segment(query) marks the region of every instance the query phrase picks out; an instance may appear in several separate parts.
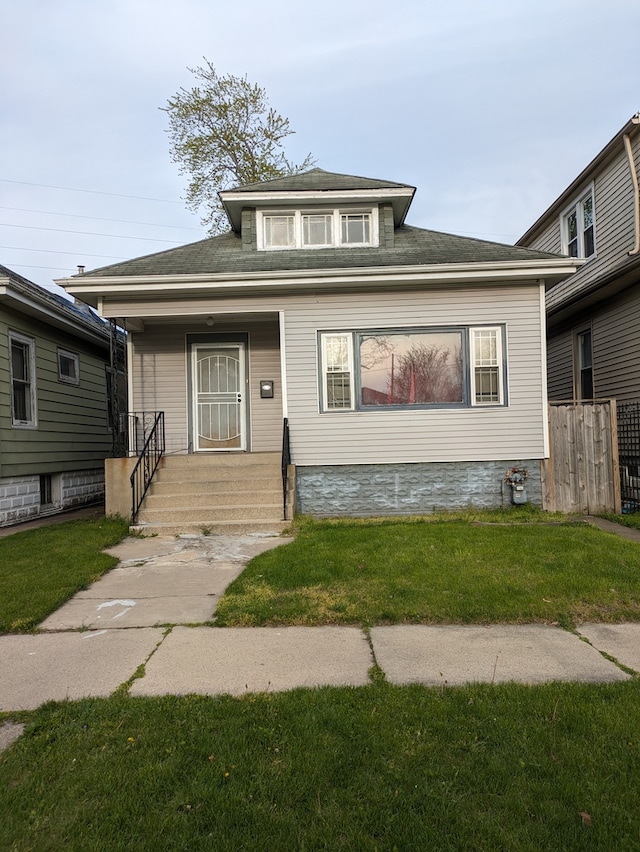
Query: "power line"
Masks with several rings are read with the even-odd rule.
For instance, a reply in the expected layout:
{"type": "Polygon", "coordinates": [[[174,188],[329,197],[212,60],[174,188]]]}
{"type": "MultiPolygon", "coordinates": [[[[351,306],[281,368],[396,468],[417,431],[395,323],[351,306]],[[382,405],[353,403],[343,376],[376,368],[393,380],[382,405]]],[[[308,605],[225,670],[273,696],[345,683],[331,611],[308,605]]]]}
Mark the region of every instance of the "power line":
{"type": "Polygon", "coordinates": [[[51,211],[34,210],[22,208],[0,206],[0,210],[6,210],[44,215],[50,215],[62,217],[77,218],[98,221],[103,221],[124,224],[129,224],[153,227],[169,228],[187,230],[202,231],[202,228],[196,228],[192,226],[181,226],[142,222],[101,217],[88,216],[80,214],[66,213],[59,213],[51,211]]]}
{"type": "Polygon", "coordinates": [[[89,232],[83,232],[69,229],[49,228],[17,224],[5,223],[0,223],[0,227],[7,227],[46,231],[83,235],[105,237],[120,239],[125,239],[143,241],[147,242],[152,241],[164,243],[172,243],[178,245],[183,245],[182,241],[132,236],[128,235],[118,235],[89,232]]]}
{"type": "MultiPolygon", "coordinates": [[[[77,255],[78,251],[65,251],[45,249],[20,247],[8,246],[0,246],[0,250],[11,250],[31,252],[54,253],[68,255],[77,255]]],[[[121,256],[112,256],[96,254],[89,254],[82,252],[82,257],[89,257],[122,260],[126,259],[121,256]]]]}
{"type": "Polygon", "coordinates": [[[103,191],[91,190],[43,184],[0,178],[1,182],[30,186],[41,188],[49,188],[67,191],[102,195],[139,200],[151,201],[163,203],[182,204],[183,202],[174,200],[162,199],[114,193],[103,191]]]}
{"type": "Polygon", "coordinates": [[[19,268],[40,269],[44,270],[68,273],[69,266],[65,267],[54,267],[42,266],[30,264],[18,264],[12,263],[11,266],[12,269],[19,268]]]}

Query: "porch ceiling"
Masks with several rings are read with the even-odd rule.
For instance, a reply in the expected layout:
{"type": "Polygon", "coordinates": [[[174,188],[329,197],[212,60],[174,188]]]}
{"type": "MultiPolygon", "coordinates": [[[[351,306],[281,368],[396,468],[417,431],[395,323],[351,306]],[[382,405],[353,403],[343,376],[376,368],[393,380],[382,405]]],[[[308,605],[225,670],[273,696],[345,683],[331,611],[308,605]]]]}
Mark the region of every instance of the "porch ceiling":
{"type": "MultiPolygon", "coordinates": [[[[145,310],[139,313],[122,315],[122,304],[115,310],[119,312],[117,319],[122,320],[129,331],[142,331],[145,327],[154,326],[186,326],[204,331],[215,330],[216,326],[241,325],[251,322],[253,324],[263,322],[272,322],[278,319],[278,311],[252,311],[228,313],[218,312],[213,309],[209,311],[203,311],[199,310],[188,313],[173,314],[153,313],[153,306],[145,306],[145,310]]],[[[111,316],[106,306],[105,304],[105,316],[111,316]]]]}

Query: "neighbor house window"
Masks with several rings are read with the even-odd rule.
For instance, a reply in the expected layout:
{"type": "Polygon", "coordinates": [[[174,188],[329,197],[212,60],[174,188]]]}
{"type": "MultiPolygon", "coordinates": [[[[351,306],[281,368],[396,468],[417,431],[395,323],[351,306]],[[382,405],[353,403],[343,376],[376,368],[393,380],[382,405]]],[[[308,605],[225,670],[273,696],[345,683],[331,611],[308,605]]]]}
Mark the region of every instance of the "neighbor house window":
{"type": "Polygon", "coordinates": [[[77,354],[58,349],[58,373],[59,381],[75,385],[79,384],[79,360],[77,354]]]}
{"type": "Polygon", "coordinates": [[[377,225],[377,207],[366,210],[343,210],[339,209],[312,211],[258,212],[257,218],[258,250],[276,250],[302,248],[324,248],[352,246],[373,246],[378,244],[377,225]]]}
{"type": "Polygon", "coordinates": [[[562,219],[563,241],[563,247],[570,257],[587,258],[595,253],[595,228],[593,192],[591,189],[568,209],[564,213],[562,219]]]}
{"type": "Polygon", "coordinates": [[[31,427],[36,426],[35,377],[35,343],[33,339],[14,333],[9,333],[10,347],[11,401],[12,425],[31,427]]]}
{"type": "Polygon", "coordinates": [[[578,398],[581,400],[594,399],[594,393],[593,371],[592,350],[592,331],[589,329],[578,333],[576,337],[577,361],[577,372],[576,381],[578,393],[578,398]]]}
{"type": "Polygon", "coordinates": [[[368,410],[388,408],[485,406],[504,405],[505,367],[503,359],[503,327],[486,327],[426,328],[339,332],[320,332],[322,386],[322,410],[368,410]]]}

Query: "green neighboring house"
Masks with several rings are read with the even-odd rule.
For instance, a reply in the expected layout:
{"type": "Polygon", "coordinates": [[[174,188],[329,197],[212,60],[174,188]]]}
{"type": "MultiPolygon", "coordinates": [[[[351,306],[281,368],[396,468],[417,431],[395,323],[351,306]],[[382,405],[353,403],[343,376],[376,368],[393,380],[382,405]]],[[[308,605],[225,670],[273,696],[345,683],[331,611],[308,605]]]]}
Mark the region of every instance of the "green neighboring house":
{"type": "Polygon", "coordinates": [[[88,307],[53,294],[0,265],[0,527],[104,500],[104,458],[111,453],[112,436],[108,421],[107,378],[110,361],[110,329],[88,307]]]}

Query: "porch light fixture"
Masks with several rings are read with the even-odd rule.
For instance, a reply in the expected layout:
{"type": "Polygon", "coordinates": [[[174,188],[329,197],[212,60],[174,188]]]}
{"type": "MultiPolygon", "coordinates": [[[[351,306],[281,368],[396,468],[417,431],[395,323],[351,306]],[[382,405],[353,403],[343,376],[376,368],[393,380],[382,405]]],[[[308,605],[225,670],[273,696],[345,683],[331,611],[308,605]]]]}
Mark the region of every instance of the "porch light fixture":
{"type": "Polygon", "coordinates": [[[206,319],[206,325],[210,327],[212,327],[214,324],[214,319],[212,316],[208,316],[206,319]]]}

